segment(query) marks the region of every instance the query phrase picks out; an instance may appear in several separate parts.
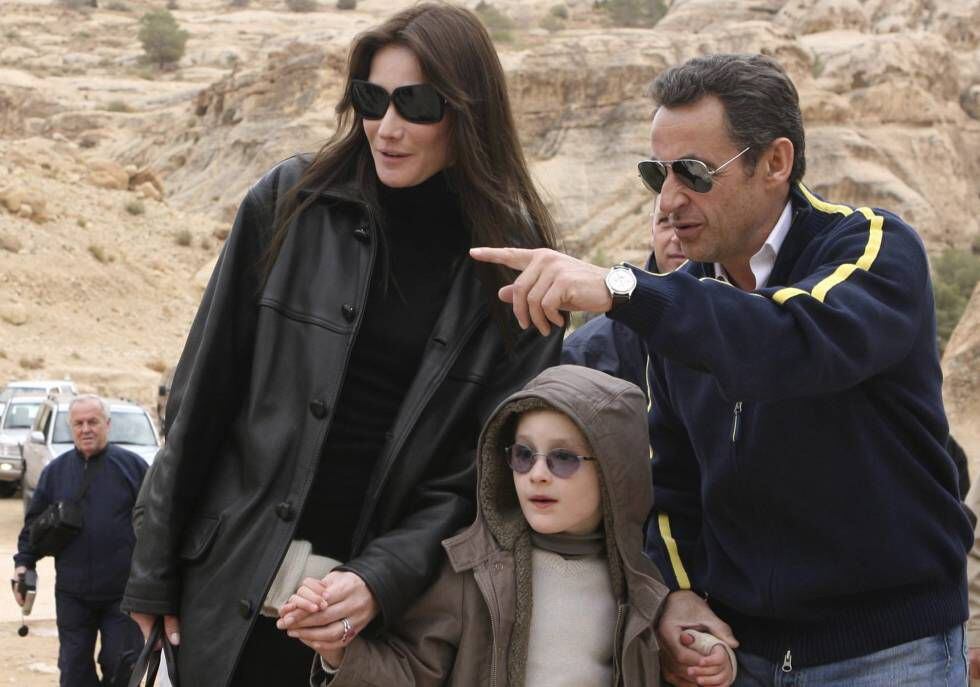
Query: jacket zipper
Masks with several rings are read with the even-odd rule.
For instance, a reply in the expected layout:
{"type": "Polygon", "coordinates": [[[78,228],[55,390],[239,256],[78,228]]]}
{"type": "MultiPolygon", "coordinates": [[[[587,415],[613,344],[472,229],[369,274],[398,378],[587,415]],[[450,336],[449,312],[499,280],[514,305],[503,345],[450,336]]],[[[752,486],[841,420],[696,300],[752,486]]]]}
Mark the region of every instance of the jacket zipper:
{"type": "Polygon", "coordinates": [[[731,438],[731,443],[736,444],[740,435],[741,425],[741,417],[743,405],[742,401],[737,401],[734,406],[733,413],[733,420],[731,438]]]}
{"type": "Polygon", "coordinates": [[[489,582],[482,579],[483,575],[473,574],[486,604],[491,625],[491,650],[490,673],[490,687],[496,687],[497,681],[497,665],[498,661],[497,652],[498,648],[497,644],[498,630],[496,617],[487,586],[489,582]]]}
{"type": "Polygon", "coordinates": [[[623,629],[622,624],[624,619],[626,606],[625,604],[618,604],[615,629],[613,653],[614,669],[614,675],[613,684],[617,687],[621,684],[622,678],[621,656],[624,649],[623,642],[623,629]]]}
{"type": "Polygon", "coordinates": [[[782,672],[787,673],[792,672],[793,668],[792,663],[792,657],[791,650],[787,649],[783,659],[782,667],[781,668],[782,672]]]}

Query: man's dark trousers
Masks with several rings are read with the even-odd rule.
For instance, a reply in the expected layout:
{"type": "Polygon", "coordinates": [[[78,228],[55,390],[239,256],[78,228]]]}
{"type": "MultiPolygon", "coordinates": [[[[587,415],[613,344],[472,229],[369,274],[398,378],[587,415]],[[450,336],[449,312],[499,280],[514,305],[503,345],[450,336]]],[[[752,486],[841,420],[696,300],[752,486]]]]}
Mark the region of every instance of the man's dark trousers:
{"type": "Polygon", "coordinates": [[[92,600],[56,590],[56,605],[57,623],[60,647],[58,664],[61,674],[60,687],[98,687],[102,686],[125,687],[128,683],[130,672],[143,644],[142,636],[137,624],[119,610],[120,599],[92,600]],[[102,680],[97,675],[93,658],[97,634],[101,643],[98,661],[101,670],[102,680]]]}

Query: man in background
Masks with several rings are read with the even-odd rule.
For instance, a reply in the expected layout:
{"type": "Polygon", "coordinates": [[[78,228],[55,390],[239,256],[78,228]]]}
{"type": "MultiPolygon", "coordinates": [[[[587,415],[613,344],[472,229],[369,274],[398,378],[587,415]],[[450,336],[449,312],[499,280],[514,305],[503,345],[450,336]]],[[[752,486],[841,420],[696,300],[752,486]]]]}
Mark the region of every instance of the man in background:
{"type": "MultiPolygon", "coordinates": [[[[73,399],[69,408],[69,422],[75,447],[52,461],[42,471],[18,541],[18,550],[14,558],[16,580],[35,567],[39,557],[30,546],[30,532],[35,519],[51,505],[60,502],[77,502],[83,514],[83,528],[55,558],[55,592],[61,687],[126,686],[143,641],[139,627],[118,609],[128,575],[135,538],[131,522],[133,506],[148,467],[142,457],[107,442],[111,420],[109,406],[96,395],[80,395],[73,399]],[[98,658],[101,674],[100,680],[93,660],[97,635],[101,646],[98,658]]],[[[24,603],[15,590],[15,599],[20,606],[24,603]]]]}

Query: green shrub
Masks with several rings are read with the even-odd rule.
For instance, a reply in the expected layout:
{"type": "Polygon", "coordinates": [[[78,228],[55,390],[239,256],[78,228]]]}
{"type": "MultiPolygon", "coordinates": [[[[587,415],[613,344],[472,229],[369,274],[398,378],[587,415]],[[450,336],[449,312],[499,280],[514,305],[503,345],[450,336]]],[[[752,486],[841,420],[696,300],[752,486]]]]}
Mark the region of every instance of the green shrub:
{"type": "Polygon", "coordinates": [[[970,250],[948,249],[932,260],[932,275],[937,321],[937,334],[940,352],[944,350],[949,338],[963,314],[974,288],[980,279],[980,255],[970,250]]]}
{"type": "Polygon", "coordinates": [[[97,7],[97,0],[61,0],[62,5],[72,9],[87,8],[93,8],[97,7]]]}
{"type": "Polygon", "coordinates": [[[146,13],[141,17],[138,37],[142,44],[147,61],[156,63],[162,67],[169,63],[176,63],[184,55],[186,42],[189,35],[187,31],[181,30],[172,14],[168,10],[164,9],[146,13]]]}
{"type": "Polygon", "coordinates": [[[510,42],[513,37],[510,30],[514,28],[514,23],[511,18],[491,4],[482,0],[475,6],[475,12],[488,31],[493,40],[499,42],[510,42]]]}
{"type": "Polygon", "coordinates": [[[565,19],[566,21],[569,17],[569,13],[566,6],[561,4],[550,7],[549,14],[560,19],[565,19]]]}
{"type": "Polygon", "coordinates": [[[542,28],[550,32],[555,32],[565,28],[565,24],[564,20],[557,16],[552,14],[548,14],[541,18],[539,25],[542,28]]]}
{"type": "Polygon", "coordinates": [[[131,107],[123,101],[119,100],[113,100],[108,103],[105,108],[108,112],[121,112],[128,113],[133,111],[131,107]]]}
{"type": "Polygon", "coordinates": [[[111,11],[126,12],[130,12],[132,11],[129,5],[119,0],[113,0],[108,3],[105,6],[106,9],[111,11]]]}
{"type": "Polygon", "coordinates": [[[338,0],[336,5],[337,9],[342,10],[351,10],[356,9],[357,5],[357,0],[338,0]]]}
{"type": "Polygon", "coordinates": [[[185,228],[178,231],[175,235],[175,240],[178,245],[186,247],[191,245],[193,241],[193,233],[188,229],[185,228]]]}
{"type": "Polygon", "coordinates": [[[311,12],[318,9],[318,3],[314,0],[286,0],[286,5],[289,10],[295,12],[311,12]]]}
{"type": "Polygon", "coordinates": [[[664,0],[597,0],[596,6],[607,12],[614,25],[629,27],[653,27],[666,14],[667,8],[664,0]]]}

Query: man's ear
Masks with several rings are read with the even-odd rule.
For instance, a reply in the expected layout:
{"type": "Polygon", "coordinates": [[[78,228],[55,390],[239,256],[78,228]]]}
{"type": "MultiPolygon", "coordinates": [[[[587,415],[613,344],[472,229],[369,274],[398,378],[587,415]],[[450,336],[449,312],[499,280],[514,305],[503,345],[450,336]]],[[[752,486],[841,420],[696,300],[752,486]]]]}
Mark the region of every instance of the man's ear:
{"type": "Polygon", "coordinates": [[[761,160],[767,180],[777,184],[787,183],[791,175],[795,156],[793,143],[787,138],[781,137],[774,140],[768,147],[761,160]]]}

